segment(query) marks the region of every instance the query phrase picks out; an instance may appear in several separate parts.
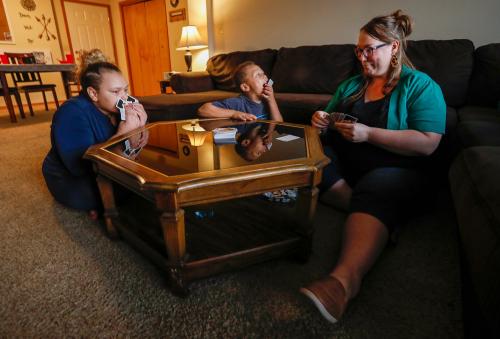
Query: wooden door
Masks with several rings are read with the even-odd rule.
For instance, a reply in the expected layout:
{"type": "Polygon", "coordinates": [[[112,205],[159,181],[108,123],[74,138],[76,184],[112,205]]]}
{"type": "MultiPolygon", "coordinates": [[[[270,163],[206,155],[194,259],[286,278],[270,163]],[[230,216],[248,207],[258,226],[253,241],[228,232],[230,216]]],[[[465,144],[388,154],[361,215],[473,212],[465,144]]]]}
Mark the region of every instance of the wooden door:
{"type": "Polygon", "coordinates": [[[113,33],[112,34],[110,9],[108,5],[74,2],[70,0],[64,0],[64,7],[67,31],[69,32],[70,42],[73,53],[79,50],[89,50],[95,48],[101,49],[106,56],[114,63],[117,61],[113,33]]]}
{"type": "Polygon", "coordinates": [[[133,94],[138,96],[160,94],[160,86],[159,82],[163,77],[163,73],[171,70],[170,57],[168,42],[167,19],[165,5],[165,0],[149,0],[138,2],[132,1],[121,3],[122,16],[127,54],[131,90],[133,94]]]}

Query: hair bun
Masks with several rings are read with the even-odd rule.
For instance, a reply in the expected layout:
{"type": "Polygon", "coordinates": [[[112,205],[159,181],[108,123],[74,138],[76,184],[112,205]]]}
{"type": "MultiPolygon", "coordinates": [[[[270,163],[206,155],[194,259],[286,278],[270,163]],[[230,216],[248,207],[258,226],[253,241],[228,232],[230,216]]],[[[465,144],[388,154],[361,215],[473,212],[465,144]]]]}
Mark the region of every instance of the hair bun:
{"type": "Polygon", "coordinates": [[[408,36],[412,33],[412,20],[408,15],[404,14],[402,10],[399,9],[392,13],[393,18],[401,33],[403,38],[407,37],[408,36]]]}

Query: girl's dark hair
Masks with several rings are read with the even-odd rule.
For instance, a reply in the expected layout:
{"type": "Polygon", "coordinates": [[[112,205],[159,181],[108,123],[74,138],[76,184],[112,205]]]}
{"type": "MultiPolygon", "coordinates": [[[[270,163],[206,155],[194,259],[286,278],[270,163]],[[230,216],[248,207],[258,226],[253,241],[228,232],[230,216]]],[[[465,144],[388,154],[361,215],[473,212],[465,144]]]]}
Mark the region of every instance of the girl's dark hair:
{"type": "MultiPolygon", "coordinates": [[[[389,71],[388,81],[384,87],[385,94],[388,94],[396,85],[399,79],[402,65],[405,65],[411,69],[415,69],[414,65],[410,61],[406,54],[406,49],[407,45],[406,38],[412,33],[412,20],[408,15],[404,14],[402,10],[398,10],[388,15],[376,17],[372,19],[359,30],[364,32],[374,38],[381,41],[389,44],[396,40],[400,42],[400,45],[395,55],[398,62],[395,67],[391,64],[389,71]]],[[[352,102],[358,100],[364,93],[369,84],[370,79],[365,79],[364,85],[360,92],[357,93],[347,101],[352,102]]]]}
{"type": "Polygon", "coordinates": [[[96,62],[88,65],[80,74],[80,84],[82,88],[82,92],[86,97],[90,99],[87,92],[87,88],[91,87],[98,91],[102,82],[102,74],[105,72],[116,72],[121,73],[120,69],[115,65],[111,63],[107,62],[96,62]]]}

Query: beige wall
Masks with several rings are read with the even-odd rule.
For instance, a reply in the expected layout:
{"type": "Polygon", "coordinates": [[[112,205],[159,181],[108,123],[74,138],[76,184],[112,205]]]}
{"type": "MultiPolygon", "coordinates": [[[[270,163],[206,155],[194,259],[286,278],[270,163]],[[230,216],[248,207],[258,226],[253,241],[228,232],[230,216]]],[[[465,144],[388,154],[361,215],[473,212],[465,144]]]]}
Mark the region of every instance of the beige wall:
{"type": "MultiPolygon", "coordinates": [[[[104,4],[110,6],[111,12],[112,29],[116,48],[117,60],[117,64],[120,68],[127,79],[128,77],[128,73],[123,32],[121,21],[121,15],[119,5],[120,0],[86,0],[84,1],[99,4],[104,4]]],[[[61,42],[63,52],[70,51],[68,34],[65,26],[63,13],[62,0],[53,0],[57,19],[60,30],[61,42]]]]}
{"type": "Polygon", "coordinates": [[[180,0],[178,5],[174,9],[171,5],[169,0],[165,0],[167,13],[168,27],[169,43],[171,62],[171,69],[174,71],[186,71],[187,69],[184,59],[184,51],[177,51],[176,49],[181,36],[182,26],[187,25],[188,19],[187,21],[188,11],[187,7],[188,5],[188,0],[180,0]],[[170,22],[168,14],[170,11],[179,9],[183,8],[186,10],[186,21],[180,21],[170,22]]]}
{"type": "Polygon", "coordinates": [[[214,8],[215,53],[239,50],[249,50],[287,46],[311,45],[339,43],[352,43],[356,41],[359,28],[371,18],[377,15],[388,13],[399,8],[408,12],[415,20],[414,32],[410,39],[440,39],[463,38],[471,39],[477,47],[492,42],[500,42],[500,29],[498,15],[500,11],[500,0],[386,0],[382,1],[364,0],[351,1],[329,0],[275,0],[271,1],[257,0],[212,0],[214,8]]]}
{"type": "MultiPolygon", "coordinates": [[[[23,8],[19,0],[4,0],[6,7],[6,14],[9,18],[10,28],[14,41],[10,43],[0,42],[0,53],[9,52],[28,52],[37,51],[50,52],[55,63],[61,58],[61,50],[51,2],[47,0],[43,1],[36,1],[37,5],[35,11],[28,11],[23,8]],[[38,36],[43,30],[43,26],[35,18],[41,19],[42,15],[48,20],[50,17],[50,22],[47,26],[50,33],[55,35],[57,39],[53,39],[51,35],[47,41],[45,33],[40,39],[38,36]],[[27,15],[30,17],[21,17],[20,14],[27,15]]],[[[46,83],[55,83],[57,86],[57,94],[60,99],[65,97],[60,74],[50,73],[42,73],[42,80],[46,83]]],[[[37,93],[30,96],[33,102],[43,102],[41,94],[37,93]]],[[[0,98],[0,105],[4,106],[4,99],[0,98]]],[[[48,100],[52,100],[49,93],[48,100]]],[[[11,82],[10,75],[7,80],[11,82]]]]}
{"type": "MultiPolygon", "coordinates": [[[[0,43],[0,52],[24,52],[38,50],[51,51],[55,63],[60,59],[62,54],[69,53],[71,49],[64,19],[62,0],[42,0],[36,1],[37,9],[33,12],[28,12],[21,7],[19,0],[6,0],[7,14],[11,23],[15,43],[0,43]],[[57,40],[49,41],[34,39],[34,43],[30,43],[26,40],[34,35],[23,28],[28,20],[20,17],[19,12],[32,16],[30,21],[34,33],[39,30],[37,22],[33,23],[35,15],[39,17],[42,13],[53,18],[48,28],[57,36],[57,40]],[[53,3],[53,12],[51,2],[53,3]]],[[[121,19],[120,3],[124,0],[83,0],[87,2],[109,5],[111,10],[112,27],[116,51],[117,63],[127,79],[128,72],[123,29],[121,19]]],[[[187,17],[185,21],[168,22],[168,29],[171,64],[172,70],[185,71],[186,67],[184,59],[184,52],[176,50],[182,27],[188,23],[189,12],[188,7],[188,0],[180,0],[178,5],[175,9],[185,8],[187,17]]],[[[43,75],[43,80],[48,83],[56,83],[57,91],[59,99],[65,98],[60,75],[47,73],[43,75]]],[[[203,52],[194,52],[194,70],[204,70],[207,56],[203,56],[203,52]]],[[[195,10],[192,15],[195,24],[200,24],[207,16],[196,2],[193,6],[195,10]]],[[[169,11],[174,10],[169,0],[165,0],[167,19],[169,11]]],[[[42,102],[42,96],[33,95],[33,102],[42,102]]],[[[204,30],[199,31],[206,36],[206,22],[204,30]]],[[[0,98],[0,106],[4,106],[3,98],[0,98]]]]}
{"type": "MultiPolygon", "coordinates": [[[[188,0],[188,11],[189,24],[197,26],[198,29],[202,38],[205,42],[206,45],[208,41],[207,26],[207,11],[206,0],[188,0]]],[[[193,71],[201,71],[206,69],[206,64],[208,57],[209,51],[207,47],[202,49],[193,51],[193,60],[192,67],[193,71]]]]}

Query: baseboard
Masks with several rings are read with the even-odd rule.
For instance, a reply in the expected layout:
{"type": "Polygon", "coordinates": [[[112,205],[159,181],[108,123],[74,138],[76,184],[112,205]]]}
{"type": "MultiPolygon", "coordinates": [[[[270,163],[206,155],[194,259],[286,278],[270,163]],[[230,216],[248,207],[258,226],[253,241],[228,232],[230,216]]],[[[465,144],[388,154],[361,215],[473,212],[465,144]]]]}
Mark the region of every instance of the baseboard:
{"type": "MultiPolygon", "coordinates": [[[[32,103],[33,110],[36,112],[36,111],[45,110],[45,106],[43,102],[41,103],[32,103]]],[[[54,101],[48,101],[48,104],[49,110],[55,110],[56,106],[54,101]]],[[[5,113],[7,112],[7,108],[4,104],[0,106],[0,111],[1,113],[5,113]]],[[[29,114],[29,108],[27,104],[23,104],[23,108],[25,113],[29,114]]],[[[18,115],[19,111],[17,104],[13,101],[14,110],[18,115]]],[[[59,100],[59,105],[60,105],[66,100],[59,100]]]]}

